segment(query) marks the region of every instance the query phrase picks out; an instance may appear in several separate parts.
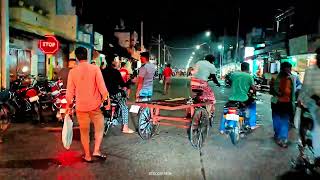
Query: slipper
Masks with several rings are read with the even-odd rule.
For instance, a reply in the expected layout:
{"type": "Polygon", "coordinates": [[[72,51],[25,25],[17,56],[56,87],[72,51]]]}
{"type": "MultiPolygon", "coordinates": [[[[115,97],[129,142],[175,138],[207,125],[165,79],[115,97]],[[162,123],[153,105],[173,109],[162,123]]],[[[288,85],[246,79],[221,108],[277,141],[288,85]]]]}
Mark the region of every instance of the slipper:
{"type": "Polygon", "coordinates": [[[98,155],[94,155],[92,156],[102,161],[105,161],[107,158],[107,156],[102,154],[98,155]]]}
{"type": "Polygon", "coordinates": [[[134,130],[130,129],[126,130],[128,131],[122,131],[122,133],[129,134],[131,134],[135,132],[134,130]]]}
{"type": "Polygon", "coordinates": [[[95,161],[91,160],[86,160],[84,156],[82,156],[82,162],[89,163],[93,163],[95,161]]]}

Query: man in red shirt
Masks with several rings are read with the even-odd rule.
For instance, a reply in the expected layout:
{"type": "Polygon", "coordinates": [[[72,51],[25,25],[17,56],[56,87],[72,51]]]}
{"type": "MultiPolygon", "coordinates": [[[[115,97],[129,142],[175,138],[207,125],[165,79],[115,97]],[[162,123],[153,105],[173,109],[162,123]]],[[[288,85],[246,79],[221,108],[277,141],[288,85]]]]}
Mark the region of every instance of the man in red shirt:
{"type": "Polygon", "coordinates": [[[126,67],[126,62],[122,62],[121,65],[121,66],[120,70],[119,70],[124,82],[129,84],[126,86],[128,87],[124,87],[123,90],[125,90],[127,94],[128,99],[130,96],[130,76],[129,72],[126,68],[125,65],[126,67]]]}
{"type": "Polygon", "coordinates": [[[170,86],[171,81],[171,77],[173,72],[171,68],[171,65],[169,64],[168,63],[166,67],[163,71],[164,83],[164,94],[167,94],[170,86]]]}

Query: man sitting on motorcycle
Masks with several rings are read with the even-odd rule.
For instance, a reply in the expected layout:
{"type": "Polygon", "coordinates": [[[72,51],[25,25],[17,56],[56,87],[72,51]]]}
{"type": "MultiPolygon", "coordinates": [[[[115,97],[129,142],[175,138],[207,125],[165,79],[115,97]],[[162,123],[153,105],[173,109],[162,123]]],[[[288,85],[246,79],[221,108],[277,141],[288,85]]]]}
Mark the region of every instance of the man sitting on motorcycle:
{"type": "Polygon", "coordinates": [[[315,163],[319,168],[320,166],[320,139],[319,141],[320,135],[320,48],[318,48],[316,52],[317,53],[316,57],[317,63],[316,65],[312,66],[306,70],[303,84],[300,95],[299,96],[299,100],[303,106],[309,110],[312,116],[313,121],[312,138],[312,144],[315,158],[315,163]]]}
{"type": "Polygon", "coordinates": [[[127,97],[125,91],[122,90],[123,87],[127,87],[127,84],[124,82],[122,77],[120,71],[116,69],[117,62],[113,59],[110,59],[108,63],[106,68],[102,70],[103,77],[107,88],[110,95],[111,101],[116,99],[120,107],[122,119],[123,126],[122,131],[124,133],[133,133],[135,132],[128,127],[129,116],[129,112],[128,107],[126,103],[127,101],[127,97]]]}
{"type": "Polygon", "coordinates": [[[191,78],[191,90],[194,92],[198,90],[202,91],[200,96],[197,97],[197,100],[202,101],[209,101],[213,102],[207,107],[208,112],[210,113],[214,112],[215,97],[213,92],[211,88],[208,83],[208,80],[213,80],[213,82],[217,84],[220,88],[220,84],[218,81],[216,77],[216,69],[214,65],[215,59],[216,58],[212,55],[206,55],[205,60],[201,60],[196,63],[194,71],[195,72],[194,77],[191,78]]]}
{"type": "MultiPolygon", "coordinates": [[[[249,110],[249,125],[251,129],[255,129],[257,127],[256,124],[256,104],[248,95],[248,94],[250,90],[254,92],[255,92],[254,81],[253,77],[251,76],[249,71],[250,67],[249,63],[245,62],[241,64],[241,72],[236,72],[232,73],[230,78],[232,83],[231,84],[231,88],[232,92],[229,98],[229,101],[236,102],[240,102],[245,104],[245,105],[249,110]]],[[[222,115],[220,127],[220,132],[222,135],[225,131],[225,119],[223,115],[222,115]]]]}

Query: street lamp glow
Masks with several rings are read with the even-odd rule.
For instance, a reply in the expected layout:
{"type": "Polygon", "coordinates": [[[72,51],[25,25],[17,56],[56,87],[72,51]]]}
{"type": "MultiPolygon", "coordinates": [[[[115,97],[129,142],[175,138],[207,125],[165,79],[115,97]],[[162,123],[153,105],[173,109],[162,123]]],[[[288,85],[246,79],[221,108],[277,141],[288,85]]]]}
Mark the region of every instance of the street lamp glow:
{"type": "Polygon", "coordinates": [[[192,55],[195,55],[195,52],[192,52],[192,55]]]}
{"type": "Polygon", "coordinates": [[[220,50],[224,47],[222,45],[218,45],[218,49],[220,50]]]}
{"type": "Polygon", "coordinates": [[[196,49],[200,49],[200,45],[198,45],[197,44],[196,49]]]}
{"type": "Polygon", "coordinates": [[[209,31],[208,32],[207,30],[206,35],[208,38],[211,34],[211,32],[209,31]]]}
{"type": "Polygon", "coordinates": [[[22,72],[25,73],[29,71],[29,68],[26,66],[25,65],[22,69],[22,72]]]}

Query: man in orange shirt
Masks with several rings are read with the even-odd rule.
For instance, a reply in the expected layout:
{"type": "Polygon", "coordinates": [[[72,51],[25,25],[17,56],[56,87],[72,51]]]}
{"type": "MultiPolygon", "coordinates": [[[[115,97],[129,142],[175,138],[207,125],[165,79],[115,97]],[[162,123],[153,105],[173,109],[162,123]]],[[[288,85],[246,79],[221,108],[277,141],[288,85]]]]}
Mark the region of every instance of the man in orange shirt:
{"type": "Polygon", "coordinates": [[[163,70],[164,84],[164,94],[168,94],[168,92],[171,82],[171,77],[173,72],[171,68],[171,64],[167,64],[166,68],[163,70]]]}
{"type": "Polygon", "coordinates": [[[79,65],[71,70],[68,77],[67,90],[66,97],[69,109],[67,111],[68,114],[70,111],[70,105],[74,97],[76,101],[76,109],[77,119],[79,123],[80,127],[81,141],[84,149],[85,155],[82,160],[89,163],[92,162],[92,157],[90,153],[89,143],[89,139],[90,123],[92,121],[94,125],[95,131],[95,144],[93,153],[93,157],[103,160],[107,157],[100,152],[100,146],[102,141],[104,129],[104,118],[102,113],[100,107],[104,100],[106,107],[106,109],[110,109],[110,105],[109,94],[105,85],[103,77],[101,71],[98,66],[94,65],[88,63],[87,56],[87,49],[83,47],[78,47],[75,51],[76,56],[79,62],[79,65]]]}
{"type": "Polygon", "coordinates": [[[290,116],[294,108],[295,97],[294,84],[293,79],[291,75],[291,71],[292,65],[286,61],[281,64],[281,70],[276,79],[271,82],[271,87],[270,92],[273,96],[271,100],[272,118],[273,119],[274,135],[275,142],[281,147],[286,148],[288,147],[288,140],[289,122],[290,116]]]}

